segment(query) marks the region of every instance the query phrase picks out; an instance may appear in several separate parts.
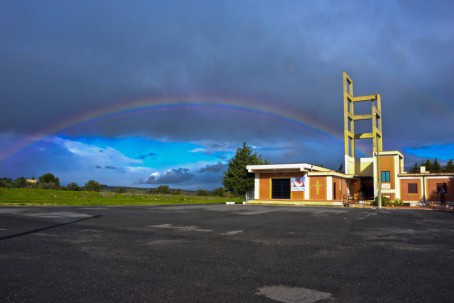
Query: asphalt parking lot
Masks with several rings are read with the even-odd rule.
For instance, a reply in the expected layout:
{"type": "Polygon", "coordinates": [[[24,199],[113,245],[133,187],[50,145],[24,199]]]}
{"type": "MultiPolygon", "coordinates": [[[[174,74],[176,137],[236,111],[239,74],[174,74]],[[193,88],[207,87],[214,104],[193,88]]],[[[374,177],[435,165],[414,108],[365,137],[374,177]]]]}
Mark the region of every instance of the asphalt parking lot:
{"type": "Polygon", "coordinates": [[[238,205],[196,206],[95,207],[0,207],[0,296],[2,302],[452,302],[454,294],[454,212],[411,210],[273,207],[238,205]]]}

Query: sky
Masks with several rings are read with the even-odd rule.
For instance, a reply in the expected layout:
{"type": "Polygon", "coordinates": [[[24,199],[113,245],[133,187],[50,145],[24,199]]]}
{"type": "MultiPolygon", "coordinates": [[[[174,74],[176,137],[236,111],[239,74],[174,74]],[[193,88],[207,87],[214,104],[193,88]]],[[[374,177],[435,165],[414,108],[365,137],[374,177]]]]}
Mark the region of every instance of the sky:
{"type": "MultiPolygon", "coordinates": [[[[454,18],[454,1],[332,1],[248,0],[84,1],[18,1],[0,1],[0,177],[36,177],[49,172],[59,177],[62,184],[75,182],[81,185],[93,179],[107,185],[153,188],[162,185],[184,189],[212,189],[222,186],[222,177],[229,161],[244,141],[271,163],[309,163],[337,169],[343,161],[343,119],[342,72],[346,71],[354,80],[355,95],[381,94],[384,150],[401,150],[409,168],[417,161],[438,158],[442,163],[454,157],[454,18]]],[[[370,141],[359,145],[358,155],[370,155],[370,141]]]]}

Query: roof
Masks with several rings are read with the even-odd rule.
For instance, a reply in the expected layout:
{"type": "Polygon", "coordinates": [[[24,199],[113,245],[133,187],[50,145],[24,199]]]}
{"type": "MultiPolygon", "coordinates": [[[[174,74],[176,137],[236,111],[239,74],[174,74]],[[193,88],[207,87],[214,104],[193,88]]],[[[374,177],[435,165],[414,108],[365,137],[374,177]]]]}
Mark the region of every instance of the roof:
{"type": "Polygon", "coordinates": [[[279,164],[257,165],[247,165],[247,169],[249,173],[264,172],[284,171],[289,172],[309,172],[313,171],[324,172],[328,172],[332,171],[332,170],[318,166],[305,163],[296,163],[294,164],[279,164]]]}

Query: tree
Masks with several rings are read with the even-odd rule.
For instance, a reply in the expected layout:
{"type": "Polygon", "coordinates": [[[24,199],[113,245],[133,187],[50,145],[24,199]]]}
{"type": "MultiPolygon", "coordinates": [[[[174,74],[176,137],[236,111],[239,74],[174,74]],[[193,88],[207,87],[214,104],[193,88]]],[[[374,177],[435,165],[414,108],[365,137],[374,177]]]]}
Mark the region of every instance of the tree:
{"type": "Polygon", "coordinates": [[[425,166],[426,170],[427,171],[431,172],[433,170],[433,166],[430,160],[427,160],[421,164],[421,166],[425,166]]]}
{"type": "Polygon", "coordinates": [[[41,188],[50,189],[59,189],[60,187],[60,183],[59,178],[55,177],[52,173],[47,173],[39,177],[39,185],[41,188]]]}
{"type": "Polygon", "coordinates": [[[444,169],[447,172],[454,172],[454,163],[452,159],[450,159],[447,163],[444,169]]]}
{"type": "Polygon", "coordinates": [[[343,173],[343,164],[342,162],[339,166],[338,170],[336,171],[343,173]]]}
{"type": "Polygon", "coordinates": [[[16,178],[14,182],[15,186],[15,187],[19,188],[23,188],[27,187],[28,184],[26,178],[24,177],[18,177],[20,178],[16,178]]]}
{"type": "Polygon", "coordinates": [[[89,181],[85,183],[85,189],[89,191],[95,191],[99,192],[100,191],[102,187],[100,183],[94,180],[89,180],[89,181]]]}
{"type": "Polygon", "coordinates": [[[79,191],[80,189],[80,187],[76,184],[78,183],[72,182],[67,185],[67,190],[74,191],[79,191]]]}
{"type": "Polygon", "coordinates": [[[227,194],[225,188],[221,187],[214,189],[211,194],[214,196],[223,197],[225,197],[227,194]]]}
{"type": "Polygon", "coordinates": [[[161,185],[159,186],[153,191],[157,194],[170,194],[170,187],[167,185],[161,185]]]}
{"type": "Polygon", "coordinates": [[[435,158],[433,164],[432,168],[433,172],[440,172],[442,171],[441,166],[437,158],[435,158]]]}
{"type": "Polygon", "coordinates": [[[241,196],[250,191],[254,190],[254,175],[249,173],[246,168],[247,165],[252,165],[269,164],[269,162],[265,160],[255,152],[254,153],[253,149],[244,142],[242,147],[238,148],[234,157],[229,163],[227,172],[224,173],[223,185],[233,194],[241,196]]]}
{"type": "Polygon", "coordinates": [[[2,187],[9,188],[14,187],[14,181],[10,178],[0,178],[0,187],[2,187]]]}
{"type": "Polygon", "coordinates": [[[420,168],[417,162],[415,162],[414,166],[410,169],[410,173],[418,173],[420,172],[420,168]]]}
{"type": "Polygon", "coordinates": [[[126,187],[117,187],[116,189],[115,187],[115,192],[119,194],[126,193],[127,189],[126,191],[126,187]]]}
{"type": "Polygon", "coordinates": [[[197,196],[209,196],[209,191],[202,189],[198,189],[195,194],[197,196]]]}

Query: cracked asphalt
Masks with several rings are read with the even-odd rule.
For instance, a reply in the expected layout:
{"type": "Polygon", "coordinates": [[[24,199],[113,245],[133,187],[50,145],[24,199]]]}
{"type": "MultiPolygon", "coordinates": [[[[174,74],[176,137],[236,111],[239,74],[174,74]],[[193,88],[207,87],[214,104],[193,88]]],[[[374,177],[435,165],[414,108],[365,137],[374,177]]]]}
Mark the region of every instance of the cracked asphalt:
{"type": "Polygon", "coordinates": [[[416,210],[276,207],[237,205],[195,205],[189,206],[89,207],[0,207],[0,296],[2,302],[299,302],[452,302],[454,294],[454,212],[416,210]]]}

